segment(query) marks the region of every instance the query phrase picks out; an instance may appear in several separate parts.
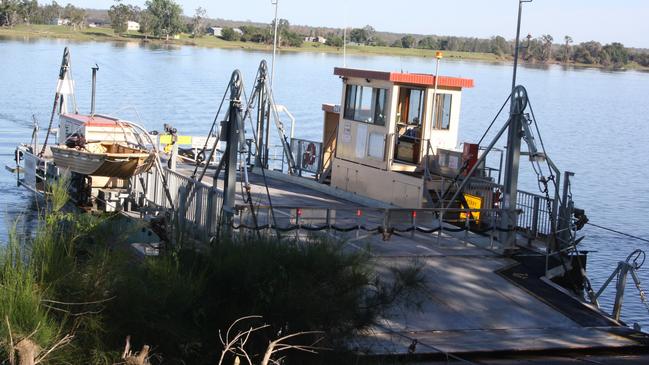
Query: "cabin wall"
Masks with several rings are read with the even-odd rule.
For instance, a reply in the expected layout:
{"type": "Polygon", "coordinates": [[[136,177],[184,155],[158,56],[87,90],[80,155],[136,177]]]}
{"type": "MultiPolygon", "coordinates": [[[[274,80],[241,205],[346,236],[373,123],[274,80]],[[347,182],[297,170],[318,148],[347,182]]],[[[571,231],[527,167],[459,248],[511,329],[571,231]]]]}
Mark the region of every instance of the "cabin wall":
{"type": "Polygon", "coordinates": [[[399,207],[408,208],[421,208],[423,196],[423,177],[417,177],[395,172],[382,170],[336,158],[333,162],[331,185],[342,190],[354,193],[374,199],[386,202],[399,207]]]}
{"type": "MultiPolygon", "coordinates": [[[[451,102],[450,125],[448,130],[433,129],[433,113],[425,113],[427,114],[425,118],[427,125],[424,132],[424,139],[429,139],[434,152],[436,153],[437,148],[450,149],[454,149],[458,147],[459,124],[460,120],[461,98],[461,90],[443,89],[438,89],[437,94],[450,94],[452,98],[451,102]]],[[[433,97],[434,89],[427,89],[426,110],[431,111],[433,107],[433,97]]],[[[426,155],[425,146],[423,146],[424,150],[421,156],[426,155]]]]}
{"type": "Polygon", "coordinates": [[[338,128],[338,135],[336,147],[336,157],[361,164],[385,170],[388,166],[386,148],[387,139],[390,129],[394,111],[389,102],[386,109],[387,120],[384,126],[368,123],[345,119],[344,115],[346,86],[350,84],[355,85],[389,89],[387,95],[388,101],[392,99],[392,84],[386,81],[372,80],[369,83],[366,79],[351,78],[343,82],[343,89],[340,106],[341,104],[340,122],[338,128]]]}
{"type": "Polygon", "coordinates": [[[322,169],[323,171],[328,169],[332,162],[334,157],[334,153],[336,149],[338,126],[340,119],[340,106],[335,106],[331,104],[323,104],[322,108],[324,112],[323,138],[322,159],[322,169]]]}

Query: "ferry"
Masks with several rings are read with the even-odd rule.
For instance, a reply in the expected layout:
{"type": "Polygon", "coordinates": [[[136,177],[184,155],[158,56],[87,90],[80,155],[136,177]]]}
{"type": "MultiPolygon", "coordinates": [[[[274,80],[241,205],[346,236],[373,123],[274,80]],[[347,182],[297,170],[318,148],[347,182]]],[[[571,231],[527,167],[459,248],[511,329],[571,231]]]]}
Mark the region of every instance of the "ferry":
{"type": "MultiPolygon", "coordinates": [[[[349,251],[370,249],[377,272],[418,260],[429,284],[422,307],[389,312],[369,331],[357,334],[348,344],[350,350],[369,357],[407,357],[415,353],[425,358],[462,360],[498,356],[538,356],[600,353],[614,356],[648,351],[649,335],[620,321],[623,293],[618,293],[613,314],[602,311],[597,300],[603,291],[592,288],[586,272],[588,253],[579,249],[581,229],[588,219],[572,200],[570,190],[572,172],[559,170],[537,140],[538,134],[525,87],[516,85],[503,93],[506,122],[498,128],[493,140],[459,144],[460,112],[463,90],[477,86],[473,79],[438,75],[335,67],[332,77],[340,79],[340,100],[323,104],[322,141],[305,140],[293,137],[293,118],[287,108],[275,103],[266,62],[262,60],[248,98],[244,98],[241,72],[234,71],[214,123],[204,137],[185,136],[166,124],[163,132],[149,132],[135,123],[100,114],[81,115],[67,104],[74,100],[74,84],[69,76],[69,55],[66,49],[55,100],[60,127],[49,129],[42,145],[36,130],[32,142],[16,147],[17,183],[36,192],[47,193],[47,184],[64,176],[71,177],[71,197],[86,209],[116,211],[143,221],[172,219],[187,239],[208,243],[223,235],[258,234],[298,240],[314,233],[344,241],[349,251]],[[94,153],[88,149],[78,154],[81,144],[66,146],[71,138],[103,144],[102,157],[111,158],[111,147],[128,156],[119,172],[81,161],[94,153]],[[518,167],[525,159],[534,164],[542,191],[535,193],[518,190],[518,167]],[[506,135],[508,148],[501,151],[494,146],[506,135]],[[58,142],[56,146],[47,144],[50,134],[58,142]],[[115,146],[138,145],[134,150],[115,146]]],[[[630,255],[622,272],[632,272],[637,263],[630,255]]]]}

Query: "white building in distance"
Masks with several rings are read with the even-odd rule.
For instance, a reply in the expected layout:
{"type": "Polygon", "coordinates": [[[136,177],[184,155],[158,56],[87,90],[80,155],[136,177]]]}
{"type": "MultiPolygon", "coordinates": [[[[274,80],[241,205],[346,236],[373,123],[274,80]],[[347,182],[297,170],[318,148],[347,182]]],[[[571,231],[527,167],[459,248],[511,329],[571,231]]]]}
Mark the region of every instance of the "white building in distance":
{"type": "Polygon", "coordinates": [[[127,24],[127,30],[130,31],[139,31],[140,29],[140,25],[138,22],[132,21],[128,21],[127,24]]]}

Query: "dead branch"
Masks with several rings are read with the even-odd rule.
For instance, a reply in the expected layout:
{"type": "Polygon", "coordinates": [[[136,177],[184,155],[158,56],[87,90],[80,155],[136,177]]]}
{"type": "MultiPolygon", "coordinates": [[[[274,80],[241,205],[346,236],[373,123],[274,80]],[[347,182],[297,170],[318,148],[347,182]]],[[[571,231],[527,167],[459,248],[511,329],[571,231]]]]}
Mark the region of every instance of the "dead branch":
{"type": "Polygon", "coordinates": [[[241,317],[233,322],[226,332],[224,339],[220,330],[219,333],[219,338],[224,348],[222,351],[218,364],[222,365],[226,354],[231,353],[236,355],[235,362],[240,361],[239,356],[244,357],[247,361],[249,365],[252,365],[252,360],[245,350],[245,346],[252,333],[268,327],[270,326],[266,324],[256,327],[250,327],[247,331],[239,332],[230,341],[230,335],[234,327],[239,323],[245,320],[261,318],[263,317],[256,315],[241,317]]]}
{"type": "Polygon", "coordinates": [[[9,364],[11,365],[15,365],[15,361],[14,344],[13,340],[11,327],[8,316],[6,314],[5,319],[6,323],[10,342],[9,351],[9,364]]]}
{"type": "Polygon", "coordinates": [[[317,353],[317,350],[324,350],[325,348],[314,346],[319,342],[325,337],[318,338],[312,345],[295,345],[287,344],[283,342],[289,339],[300,336],[312,334],[323,334],[323,331],[306,331],[304,332],[300,332],[287,335],[270,342],[264,355],[261,365],[269,365],[269,363],[276,363],[272,360],[272,356],[276,353],[290,349],[293,349],[299,351],[313,353],[317,353]]]}
{"type": "Polygon", "coordinates": [[[130,350],[131,345],[130,344],[130,336],[127,336],[124,351],[122,357],[124,364],[129,365],[149,365],[148,357],[150,349],[149,345],[143,345],[139,353],[132,354],[130,350]]]}
{"type": "Polygon", "coordinates": [[[35,360],[34,365],[38,364],[44,360],[48,355],[57,349],[66,345],[70,343],[74,337],[75,336],[71,334],[67,334],[64,336],[56,343],[51,347],[35,360]]]}

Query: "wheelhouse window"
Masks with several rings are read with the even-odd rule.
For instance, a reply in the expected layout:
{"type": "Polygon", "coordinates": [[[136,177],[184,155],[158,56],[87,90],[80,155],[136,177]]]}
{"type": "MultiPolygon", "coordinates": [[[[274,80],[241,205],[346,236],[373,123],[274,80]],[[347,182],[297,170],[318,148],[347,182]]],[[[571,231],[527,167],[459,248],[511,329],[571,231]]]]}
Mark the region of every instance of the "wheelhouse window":
{"type": "Polygon", "coordinates": [[[346,90],[344,113],[344,118],[350,120],[381,125],[385,125],[387,98],[387,89],[374,88],[366,86],[354,85],[347,85],[346,90]]]}
{"type": "Polygon", "coordinates": [[[424,98],[424,89],[406,88],[400,88],[399,105],[399,122],[408,125],[421,125],[423,120],[424,98]]]}
{"type": "Polygon", "coordinates": [[[434,129],[443,130],[448,130],[450,127],[450,121],[451,109],[452,95],[448,94],[437,94],[435,104],[434,122],[434,129]]]}

